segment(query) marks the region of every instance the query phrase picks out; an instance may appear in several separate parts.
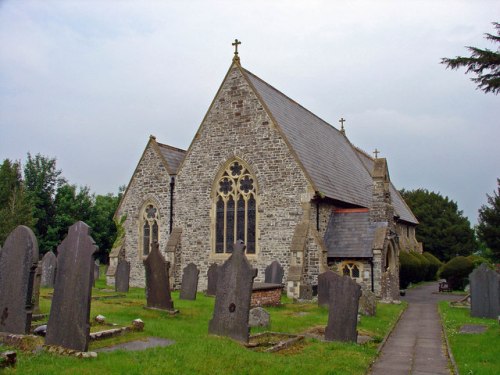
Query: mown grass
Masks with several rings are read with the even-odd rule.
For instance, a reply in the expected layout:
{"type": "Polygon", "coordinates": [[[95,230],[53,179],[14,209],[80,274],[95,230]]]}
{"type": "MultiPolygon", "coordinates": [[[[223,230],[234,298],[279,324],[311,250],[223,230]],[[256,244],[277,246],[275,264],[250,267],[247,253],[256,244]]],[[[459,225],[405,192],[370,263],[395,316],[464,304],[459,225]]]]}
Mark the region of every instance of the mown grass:
{"type": "Polygon", "coordinates": [[[448,301],[444,301],[439,303],[439,309],[445,328],[454,358],[457,364],[460,374],[467,375],[496,375],[500,374],[500,329],[496,319],[487,319],[470,317],[470,310],[462,307],[452,307],[448,301]],[[465,324],[478,324],[488,326],[486,333],[476,334],[459,333],[460,329],[465,324]]]}
{"type": "MultiPolygon", "coordinates": [[[[165,338],[176,341],[174,345],[134,352],[120,351],[100,353],[96,359],[80,359],[47,353],[44,349],[32,354],[18,351],[18,362],[16,368],[6,369],[5,374],[216,374],[364,374],[370,364],[376,358],[378,344],[394,324],[404,305],[394,305],[378,304],[377,317],[362,317],[358,330],[373,337],[375,341],[362,345],[328,342],[315,339],[306,339],[302,344],[285,351],[272,354],[255,352],[227,338],[208,335],[208,322],[212,318],[214,299],[198,293],[196,301],[179,300],[178,292],[172,292],[175,308],[181,312],[174,316],[163,312],[144,309],[145,301],[143,289],[132,288],[123,298],[92,300],[91,319],[100,313],[110,322],[128,326],[133,319],[140,318],[146,323],[144,332],[133,333],[110,339],[90,343],[89,351],[117,343],[153,336],[165,338]]],[[[294,303],[283,296],[283,306],[266,309],[271,313],[271,326],[268,331],[291,333],[300,333],[317,326],[326,326],[329,311],[314,304],[294,303]]],[[[103,291],[106,287],[101,279],[93,291],[93,295],[112,295],[117,293],[103,291]]],[[[40,305],[42,312],[50,312],[50,299],[41,298],[40,305]]],[[[42,289],[42,297],[51,293],[52,289],[42,289]]],[[[265,329],[253,329],[252,333],[261,332],[265,329]]]]}

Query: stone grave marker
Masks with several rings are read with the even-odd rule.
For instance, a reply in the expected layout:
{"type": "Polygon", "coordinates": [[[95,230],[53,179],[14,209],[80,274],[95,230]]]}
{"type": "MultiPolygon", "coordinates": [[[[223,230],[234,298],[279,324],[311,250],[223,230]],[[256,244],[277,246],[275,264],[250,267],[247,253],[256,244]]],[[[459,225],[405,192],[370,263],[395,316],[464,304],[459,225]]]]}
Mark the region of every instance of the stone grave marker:
{"type": "Polygon", "coordinates": [[[3,249],[0,252],[0,332],[6,332],[16,334],[22,334],[29,333],[31,324],[32,312],[32,299],[34,278],[38,260],[38,246],[36,238],[31,229],[25,226],[17,226],[9,235],[5,241],[3,249]]]}
{"type": "Polygon", "coordinates": [[[53,288],[54,286],[56,272],[57,264],[57,258],[53,252],[49,251],[43,256],[42,261],[42,267],[41,286],[53,288]]]}
{"type": "Polygon", "coordinates": [[[170,263],[164,259],[163,255],[160,252],[158,242],[153,242],[151,251],[144,262],[146,277],[146,291],[147,307],[174,312],[174,305],[171,297],[169,281],[169,271],[170,263]]]}
{"type": "Polygon", "coordinates": [[[179,298],[185,300],[195,300],[196,298],[197,289],[198,285],[199,271],[194,263],[189,263],[183,270],[182,282],[181,287],[180,294],[179,298]]]}
{"type": "Polygon", "coordinates": [[[330,284],[334,282],[335,278],[334,275],[336,274],[332,270],[328,270],[318,276],[318,306],[324,306],[328,307],[330,298],[329,297],[330,284]]]}
{"type": "Polygon", "coordinates": [[[500,314],[500,274],[493,270],[489,269],[487,265],[483,263],[472,272],[469,276],[471,301],[471,306],[470,315],[474,317],[491,318],[496,319],[500,314]]]}
{"type": "Polygon", "coordinates": [[[266,267],[265,272],[265,283],[282,284],[283,282],[284,270],[283,268],[278,261],[274,260],[270,265],[266,267]]]}
{"type": "Polygon", "coordinates": [[[215,263],[214,263],[210,265],[210,266],[207,273],[207,288],[206,295],[211,296],[215,296],[216,294],[217,286],[218,270],[219,266],[215,263]]]}
{"type": "Polygon", "coordinates": [[[376,311],[377,301],[375,293],[369,290],[363,290],[361,296],[359,300],[359,307],[358,312],[363,315],[368,316],[374,316],[376,315],[376,311]]]}
{"type": "Polygon", "coordinates": [[[32,300],[33,310],[33,314],[39,314],[41,313],[39,305],[40,291],[42,272],[42,261],[39,261],[35,270],[34,280],[33,287],[33,296],[32,300]]]}
{"type": "Polygon", "coordinates": [[[244,343],[248,343],[250,328],[248,324],[253,281],[257,274],[257,269],[252,268],[244,253],[245,247],[244,243],[240,240],[234,244],[233,252],[231,255],[218,270],[218,275],[216,296],[213,317],[209,324],[209,333],[222,336],[226,336],[244,343]]]}
{"type": "Polygon", "coordinates": [[[95,288],[95,282],[99,279],[100,275],[100,271],[99,267],[100,263],[99,260],[95,260],[94,264],[93,273],[93,285],[95,288]]]}
{"type": "Polygon", "coordinates": [[[299,287],[299,300],[312,300],[313,296],[313,294],[312,285],[308,284],[301,284],[299,287]]]}
{"type": "Polygon", "coordinates": [[[118,292],[125,293],[129,291],[130,267],[130,262],[125,260],[124,258],[119,258],[117,262],[116,270],[115,275],[115,291],[118,292]]]}
{"type": "Polygon", "coordinates": [[[91,292],[93,279],[94,265],[93,254],[97,248],[93,240],[89,234],[90,230],[89,226],[82,221],[78,221],[68,229],[68,234],[58,247],[58,263],[54,291],[48,323],[45,344],[58,346],[82,352],[87,351],[88,347],[90,327],[89,320],[90,314],[91,292]]]}
{"type": "Polygon", "coordinates": [[[358,317],[358,305],[361,294],[361,288],[354,280],[347,276],[341,276],[334,274],[334,281],[330,283],[329,294],[330,298],[328,324],[325,331],[325,341],[357,342],[357,331],[356,329],[358,317]]]}

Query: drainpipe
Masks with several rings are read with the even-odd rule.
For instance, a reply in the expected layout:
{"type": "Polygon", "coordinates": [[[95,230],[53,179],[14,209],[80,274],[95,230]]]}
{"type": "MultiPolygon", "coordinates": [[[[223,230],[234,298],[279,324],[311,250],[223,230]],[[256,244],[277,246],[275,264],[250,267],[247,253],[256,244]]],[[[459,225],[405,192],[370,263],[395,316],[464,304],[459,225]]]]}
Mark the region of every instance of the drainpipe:
{"type": "Polygon", "coordinates": [[[319,200],[317,200],[316,203],[316,228],[319,233],[320,227],[320,219],[319,206],[320,208],[319,200]]]}
{"type": "Polygon", "coordinates": [[[373,256],[370,260],[371,274],[371,291],[374,292],[374,271],[373,256]]]}
{"type": "Polygon", "coordinates": [[[174,210],[173,203],[174,192],[175,182],[175,177],[173,176],[171,176],[170,183],[170,216],[169,229],[169,233],[172,233],[173,225],[173,214],[174,210]]]}

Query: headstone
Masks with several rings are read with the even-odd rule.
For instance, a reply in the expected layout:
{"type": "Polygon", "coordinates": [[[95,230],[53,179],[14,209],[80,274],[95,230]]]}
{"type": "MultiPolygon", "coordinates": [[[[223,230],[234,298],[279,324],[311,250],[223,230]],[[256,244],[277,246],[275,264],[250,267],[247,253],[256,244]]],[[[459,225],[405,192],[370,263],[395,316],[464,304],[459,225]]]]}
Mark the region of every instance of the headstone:
{"type": "Polygon", "coordinates": [[[357,330],[356,330],[358,315],[358,305],[361,294],[361,287],[352,279],[348,276],[341,276],[334,274],[335,280],[331,283],[329,292],[330,298],[328,324],[325,331],[325,340],[330,341],[357,342],[357,330]]]}
{"type": "Polygon", "coordinates": [[[492,318],[496,319],[500,314],[500,274],[490,269],[484,262],[469,275],[471,302],[471,311],[470,313],[472,317],[492,318]]]}
{"type": "Polygon", "coordinates": [[[153,242],[151,251],[144,262],[146,277],[146,291],[147,307],[152,308],[170,311],[174,311],[174,305],[171,297],[169,281],[169,271],[170,263],[164,259],[163,255],[160,252],[158,242],[153,242]]]}
{"type": "Polygon", "coordinates": [[[312,290],[312,286],[308,284],[301,284],[299,287],[299,299],[302,300],[312,300],[313,296],[312,290]]]}
{"type": "Polygon", "coordinates": [[[55,255],[51,250],[44,255],[42,259],[42,268],[41,287],[48,287],[53,288],[54,286],[56,272],[57,264],[57,259],[55,255]]]}
{"type": "Polygon", "coordinates": [[[375,293],[374,293],[369,290],[363,290],[361,296],[359,300],[359,305],[358,312],[363,315],[368,316],[374,316],[376,315],[376,311],[377,301],[375,293]]]}
{"type": "Polygon", "coordinates": [[[198,283],[199,271],[194,263],[190,263],[184,268],[183,273],[180,294],[179,298],[186,300],[195,300],[197,291],[198,283]]]}
{"type": "Polygon", "coordinates": [[[231,255],[218,270],[218,275],[216,296],[213,317],[209,324],[209,333],[222,336],[227,336],[233,339],[241,342],[248,343],[250,328],[248,324],[253,281],[257,274],[257,269],[252,268],[244,253],[245,245],[241,240],[234,244],[233,251],[231,255]]]}
{"type": "Polygon", "coordinates": [[[282,284],[283,282],[284,270],[283,268],[278,261],[274,260],[265,270],[265,283],[282,284]]]}
{"type": "Polygon", "coordinates": [[[32,300],[33,310],[33,314],[39,314],[41,313],[39,305],[40,290],[42,273],[42,261],[39,261],[36,268],[35,273],[33,287],[33,296],[32,300]]]}
{"type": "Polygon", "coordinates": [[[125,293],[129,291],[130,267],[130,262],[122,258],[118,258],[115,275],[115,291],[118,292],[125,293]]]}
{"type": "Polygon", "coordinates": [[[334,278],[335,272],[328,270],[318,276],[318,306],[324,306],[328,307],[330,299],[329,296],[330,284],[334,282],[335,276],[334,278]]]}
{"type": "Polygon", "coordinates": [[[94,267],[93,254],[97,248],[93,240],[89,234],[90,230],[89,226],[83,222],[79,221],[68,228],[68,234],[58,247],[58,263],[55,284],[45,342],[48,345],[54,345],[82,352],[87,351],[88,347],[90,327],[89,321],[90,313],[91,293],[94,267]]]}
{"type": "Polygon", "coordinates": [[[270,323],[270,314],[264,308],[260,307],[255,307],[250,310],[249,315],[249,326],[252,327],[269,327],[270,323]]]}
{"type": "Polygon", "coordinates": [[[3,249],[0,252],[0,332],[5,332],[17,334],[22,334],[29,333],[31,324],[32,312],[32,300],[34,277],[38,259],[38,246],[36,238],[32,230],[25,226],[18,226],[9,235],[5,241],[3,249]]]}
{"type": "Polygon", "coordinates": [[[209,268],[207,274],[207,289],[206,294],[209,296],[215,296],[216,294],[217,286],[218,270],[219,266],[215,263],[213,263],[209,268]]]}
{"type": "Polygon", "coordinates": [[[99,279],[100,274],[99,265],[100,265],[99,260],[95,260],[94,264],[93,275],[93,286],[95,286],[95,282],[99,279]]]}

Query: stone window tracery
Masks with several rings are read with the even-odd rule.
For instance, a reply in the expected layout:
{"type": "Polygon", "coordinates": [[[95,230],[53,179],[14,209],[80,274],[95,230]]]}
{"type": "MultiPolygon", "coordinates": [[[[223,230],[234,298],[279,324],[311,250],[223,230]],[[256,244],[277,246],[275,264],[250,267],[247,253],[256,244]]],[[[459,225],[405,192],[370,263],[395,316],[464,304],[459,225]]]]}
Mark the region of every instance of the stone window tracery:
{"type": "Polygon", "coordinates": [[[256,189],[255,178],[244,165],[238,161],[234,161],[223,171],[216,184],[215,205],[215,223],[214,227],[215,233],[215,253],[219,254],[232,253],[234,242],[240,239],[246,243],[246,254],[255,254],[256,250],[256,189]]]}
{"type": "Polygon", "coordinates": [[[361,276],[362,266],[360,263],[356,262],[344,262],[340,264],[340,269],[343,275],[345,275],[350,277],[358,281],[361,281],[361,276]]]}
{"type": "Polygon", "coordinates": [[[159,225],[158,226],[159,220],[158,209],[152,204],[147,204],[145,208],[143,209],[141,218],[142,244],[142,250],[141,252],[143,256],[147,256],[150,252],[152,244],[158,241],[159,225]]]}

